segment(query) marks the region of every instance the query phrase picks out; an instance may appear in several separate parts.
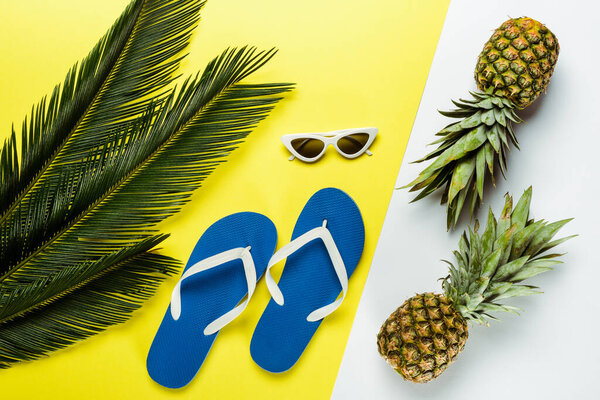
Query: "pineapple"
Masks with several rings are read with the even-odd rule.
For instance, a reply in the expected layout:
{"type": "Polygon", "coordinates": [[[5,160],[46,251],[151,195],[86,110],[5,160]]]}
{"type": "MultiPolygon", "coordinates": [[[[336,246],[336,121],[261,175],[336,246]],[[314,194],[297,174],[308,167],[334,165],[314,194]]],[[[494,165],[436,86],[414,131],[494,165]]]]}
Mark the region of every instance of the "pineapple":
{"type": "Polygon", "coordinates": [[[506,21],[495,31],[484,47],[476,63],[475,78],[480,92],[471,92],[472,100],[452,101],[458,109],[441,112],[444,116],[461,119],[438,132],[439,139],[430,144],[439,144],[438,148],[417,162],[435,159],[433,163],[423,170],[416,179],[404,187],[411,187],[410,192],[422,190],[413,201],[423,198],[443,187],[442,204],[447,203],[447,229],[455,227],[465,203],[469,204],[471,217],[482,201],[485,176],[488,172],[494,183],[494,168],[497,163],[504,177],[506,170],[506,158],[510,142],[518,149],[518,143],[511,124],[523,122],[514,111],[527,107],[546,89],[557,61],[559,46],[555,35],[542,24],[530,18],[524,17],[506,21]]]}
{"type": "Polygon", "coordinates": [[[459,250],[455,251],[456,267],[449,262],[449,275],[442,280],[443,294],[424,293],[418,294],[404,302],[383,324],[377,338],[378,351],[386,360],[404,379],[420,383],[429,381],[439,376],[464,348],[468,335],[468,321],[487,325],[487,319],[496,319],[491,314],[499,311],[518,312],[518,308],[501,303],[503,299],[540,293],[536,287],[522,283],[527,279],[551,269],[553,265],[559,264],[559,254],[546,253],[552,248],[571,238],[573,236],[551,241],[554,236],[570,219],[550,223],[543,221],[528,220],[532,189],[528,188],[514,208],[512,199],[508,194],[501,216],[497,220],[490,208],[486,230],[479,236],[477,220],[473,229],[463,233],[459,243],[459,250]]]}

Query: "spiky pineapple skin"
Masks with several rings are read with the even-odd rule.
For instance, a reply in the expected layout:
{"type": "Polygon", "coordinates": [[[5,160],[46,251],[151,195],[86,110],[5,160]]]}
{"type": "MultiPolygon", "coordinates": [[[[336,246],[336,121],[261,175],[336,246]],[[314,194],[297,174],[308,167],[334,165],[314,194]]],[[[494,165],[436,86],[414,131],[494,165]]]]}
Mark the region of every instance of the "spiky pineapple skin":
{"type": "Polygon", "coordinates": [[[546,27],[536,20],[526,17],[506,20],[493,34],[484,47],[478,58],[475,71],[475,79],[479,89],[483,91],[492,90],[494,95],[510,99],[518,108],[524,108],[531,104],[539,95],[545,91],[556,64],[559,52],[559,45],[555,35],[546,27]]]}
{"type": "Polygon", "coordinates": [[[418,294],[407,300],[384,322],[377,337],[378,350],[390,366],[394,368],[404,379],[418,383],[424,383],[436,378],[453,362],[464,347],[468,336],[468,327],[467,323],[460,313],[456,311],[449,299],[442,295],[431,293],[418,294]]]}

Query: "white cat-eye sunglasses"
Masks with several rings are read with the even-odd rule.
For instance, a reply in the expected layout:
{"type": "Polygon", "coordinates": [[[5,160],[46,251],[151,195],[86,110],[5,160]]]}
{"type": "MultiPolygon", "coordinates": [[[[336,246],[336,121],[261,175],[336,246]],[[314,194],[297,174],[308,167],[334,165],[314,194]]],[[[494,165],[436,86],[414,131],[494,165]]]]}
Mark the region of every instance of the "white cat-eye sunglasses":
{"type": "Polygon", "coordinates": [[[337,152],[346,158],[353,159],[365,153],[371,156],[372,154],[368,149],[374,140],[379,130],[373,127],[362,128],[346,129],[323,133],[309,133],[289,134],[281,137],[282,142],[292,155],[289,159],[290,161],[297,158],[305,162],[314,162],[321,158],[329,145],[333,145],[337,152]]]}

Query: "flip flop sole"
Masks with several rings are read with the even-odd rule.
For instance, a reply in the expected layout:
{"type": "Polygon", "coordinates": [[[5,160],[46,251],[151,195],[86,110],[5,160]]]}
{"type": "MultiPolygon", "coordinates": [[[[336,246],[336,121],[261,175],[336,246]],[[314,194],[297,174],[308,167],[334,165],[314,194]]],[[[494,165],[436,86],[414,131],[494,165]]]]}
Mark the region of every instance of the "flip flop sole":
{"type": "MultiPolygon", "coordinates": [[[[310,322],[305,318],[313,311],[334,301],[341,292],[341,285],[332,265],[328,252],[321,240],[314,240],[288,257],[278,284],[284,297],[284,303],[281,307],[271,298],[255,329],[250,346],[251,357],[260,367],[270,372],[286,372],[298,361],[322,321],[310,322]]],[[[341,190],[333,188],[326,188],[315,193],[309,200],[299,216],[292,235],[292,240],[314,228],[322,226],[324,219],[338,248],[350,277],[359,261],[363,250],[365,234],[363,221],[359,210],[354,200],[341,190]]]]}
{"type": "MultiPolygon", "coordinates": [[[[242,262],[238,259],[191,276],[182,282],[181,291],[181,315],[178,320],[174,320],[168,308],[151,346],[147,359],[147,369],[151,378],[161,385],[170,388],[179,388],[188,384],[194,377],[202,365],[218,333],[206,336],[202,333],[208,324],[236,306],[246,296],[248,289],[242,262]]],[[[211,256],[234,248],[251,246],[251,253],[255,264],[257,280],[263,275],[267,264],[275,249],[277,240],[276,228],[268,218],[260,214],[243,212],[230,215],[216,222],[207,229],[198,241],[187,263],[184,272],[194,264],[211,256]]]]}

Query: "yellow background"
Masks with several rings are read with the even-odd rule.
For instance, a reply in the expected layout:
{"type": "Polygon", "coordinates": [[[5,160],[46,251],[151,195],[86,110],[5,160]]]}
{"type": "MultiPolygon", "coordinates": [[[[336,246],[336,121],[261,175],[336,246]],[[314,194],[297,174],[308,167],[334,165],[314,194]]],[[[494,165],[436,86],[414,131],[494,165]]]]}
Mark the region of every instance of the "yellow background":
{"type": "MultiPolygon", "coordinates": [[[[254,82],[280,81],[297,82],[297,87],[233,155],[206,182],[180,214],[161,224],[161,230],[173,234],[163,246],[164,252],[185,261],[199,236],[211,223],[228,214],[246,210],[264,213],[277,225],[280,246],[288,242],[297,216],[310,195],[322,187],[333,186],[343,189],[355,199],[361,209],[367,233],[363,258],[350,281],[349,294],[342,307],[324,321],[298,363],[289,372],[277,375],[266,373],[253,363],[248,350],[253,329],[270,297],[262,281],[245,313],[226,328],[219,335],[200,372],[186,388],[174,391],[161,388],[148,377],[145,367],[146,354],[169,301],[176,278],[169,279],[152,299],[128,322],[42,360],[20,364],[8,370],[0,370],[0,397],[8,399],[59,398],[63,399],[128,398],[169,398],[228,399],[233,398],[324,399],[330,396],[401,161],[448,6],[449,0],[392,0],[368,2],[356,0],[316,0],[294,1],[268,0],[209,0],[181,71],[186,75],[195,72],[226,47],[253,43],[260,48],[278,47],[281,51],[268,65],[249,79],[254,82]],[[314,165],[291,162],[278,137],[288,133],[321,131],[376,125],[380,132],[371,149],[374,155],[348,161],[329,149],[324,158],[314,165]]],[[[129,0],[82,1],[78,0],[2,0],[0,7],[0,134],[8,135],[11,122],[19,125],[33,103],[52,89],[76,60],[81,59],[121,12],[129,0]]]]}

